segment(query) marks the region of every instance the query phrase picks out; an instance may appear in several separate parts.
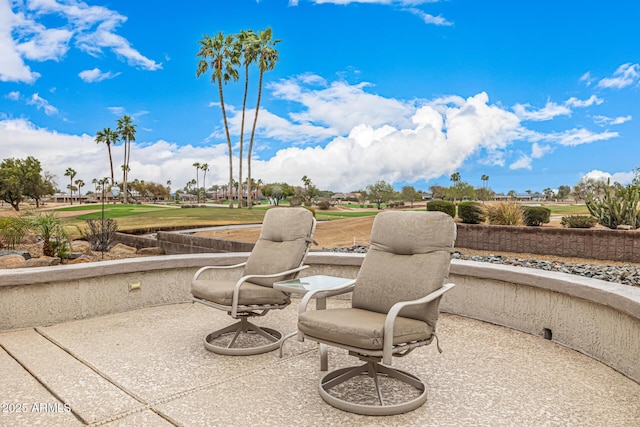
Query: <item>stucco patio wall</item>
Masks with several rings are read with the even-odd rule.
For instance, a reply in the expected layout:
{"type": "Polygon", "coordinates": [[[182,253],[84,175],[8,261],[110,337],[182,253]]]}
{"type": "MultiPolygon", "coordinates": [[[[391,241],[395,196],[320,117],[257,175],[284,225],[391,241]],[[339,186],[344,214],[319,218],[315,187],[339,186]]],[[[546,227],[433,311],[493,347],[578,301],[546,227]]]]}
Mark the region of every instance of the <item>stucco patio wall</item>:
{"type": "MultiPolygon", "coordinates": [[[[617,284],[560,273],[468,261],[453,260],[449,279],[457,286],[447,294],[441,305],[443,311],[477,319],[547,338],[591,356],[640,383],[640,366],[637,362],[640,351],[640,288],[617,284]]],[[[236,264],[246,259],[247,253],[217,253],[147,257],[95,263],[24,269],[0,270],[0,331],[47,325],[73,320],[138,309],[144,307],[185,302],[190,300],[189,286],[192,275],[200,266],[236,264]]],[[[324,274],[355,278],[364,255],[317,252],[308,254],[307,261],[311,267],[302,275],[324,274]]],[[[227,280],[239,277],[240,271],[223,272],[227,280]]],[[[493,351],[489,339],[486,351],[493,351]]]]}

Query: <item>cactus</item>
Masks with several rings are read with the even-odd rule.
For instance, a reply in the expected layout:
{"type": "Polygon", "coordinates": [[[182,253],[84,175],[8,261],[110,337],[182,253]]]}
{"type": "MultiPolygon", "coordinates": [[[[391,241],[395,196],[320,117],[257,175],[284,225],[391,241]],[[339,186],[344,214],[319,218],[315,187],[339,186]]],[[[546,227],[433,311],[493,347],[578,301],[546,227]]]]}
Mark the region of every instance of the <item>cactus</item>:
{"type": "Polygon", "coordinates": [[[640,194],[638,187],[632,186],[622,187],[616,190],[613,186],[608,185],[605,189],[602,197],[596,197],[589,193],[587,195],[586,205],[589,211],[598,221],[602,225],[615,230],[619,225],[627,225],[635,229],[640,226],[640,211],[637,206],[640,201],[640,194]]]}

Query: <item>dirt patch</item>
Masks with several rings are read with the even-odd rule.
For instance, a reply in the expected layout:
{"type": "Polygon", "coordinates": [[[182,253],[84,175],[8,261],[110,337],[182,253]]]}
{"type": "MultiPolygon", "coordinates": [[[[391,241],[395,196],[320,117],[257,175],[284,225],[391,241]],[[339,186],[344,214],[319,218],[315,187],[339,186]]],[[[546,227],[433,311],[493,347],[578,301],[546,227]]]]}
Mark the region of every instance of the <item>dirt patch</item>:
{"type": "MultiPolygon", "coordinates": [[[[356,244],[369,245],[369,240],[374,217],[364,217],[318,222],[314,238],[318,243],[317,248],[349,247],[356,244]]],[[[253,228],[242,228],[226,230],[196,232],[195,235],[199,236],[216,238],[246,242],[255,242],[259,238],[260,228],[257,227],[253,228]]]]}

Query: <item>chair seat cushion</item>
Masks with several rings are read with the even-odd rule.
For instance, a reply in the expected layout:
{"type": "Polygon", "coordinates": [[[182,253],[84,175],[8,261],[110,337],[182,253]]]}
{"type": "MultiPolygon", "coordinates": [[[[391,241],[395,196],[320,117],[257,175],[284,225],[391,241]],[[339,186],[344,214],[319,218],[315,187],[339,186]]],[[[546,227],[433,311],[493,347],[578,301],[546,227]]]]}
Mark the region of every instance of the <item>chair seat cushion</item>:
{"type": "MultiPolygon", "coordinates": [[[[194,297],[202,299],[222,305],[228,306],[232,306],[233,290],[237,282],[233,281],[203,280],[193,280],[191,287],[191,291],[194,297]]],[[[248,282],[244,282],[240,289],[239,298],[239,305],[284,305],[289,304],[290,300],[289,296],[283,292],[272,288],[259,285],[248,282]]]]}
{"type": "MultiPolygon", "coordinates": [[[[334,309],[310,311],[300,314],[298,321],[298,329],[310,338],[315,337],[319,339],[358,348],[373,350],[382,350],[383,345],[385,314],[354,308],[334,309]]],[[[425,322],[409,318],[397,317],[394,328],[394,345],[429,339],[433,333],[433,329],[425,322]]]]}

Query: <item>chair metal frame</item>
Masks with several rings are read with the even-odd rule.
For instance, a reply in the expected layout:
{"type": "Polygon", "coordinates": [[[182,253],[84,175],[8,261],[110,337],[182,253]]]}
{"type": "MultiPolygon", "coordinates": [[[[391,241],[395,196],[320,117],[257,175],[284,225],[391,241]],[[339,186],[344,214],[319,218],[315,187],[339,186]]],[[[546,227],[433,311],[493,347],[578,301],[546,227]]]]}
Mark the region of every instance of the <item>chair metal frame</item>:
{"type": "MultiPolygon", "coordinates": [[[[394,345],[393,340],[394,323],[401,310],[407,306],[423,304],[439,299],[448,291],[456,285],[452,283],[446,283],[440,288],[417,300],[398,302],[392,306],[385,318],[384,328],[383,349],[379,350],[365,349],[346,345],[315,337],[307,336],[298,331],[298,340],[303,342],[305,337],[320,343],[348,350],[350,355],[355,356],[366,363],[360,365],[336,369],[324,375],[319,382],[319,393],[323,400],[333,406],[342,410],[363,415],[395,415],[411,411],[423,405],[427,399],[427,388],[425,383],[418,377],[405,371],[391,367],[393,357],[404,357],[416,348],[430,344],[435,337],[438,351],[442,352],[438,342],[436,331],[426,340],[416,341],[394,345]],[[374,382],[379,404],[375,405],[369,405],[354,403],[338,398],[329,392],[332,388],[360,375],[368,375],[374,382]],[[415,388],[421,393],[418,397],[398,404],[386,404],[382,396],[379,379],[380,375],[394,378],[415,388]]],[[[300,304],[299,313],[304,313],[310,301],[319,290],[305,295],[300,304]]],[[[342,293],[352,292],[352,289],[342,293]]],[[[332,295],[339,294],[335,291],[332,295]]]]}
{"type": "MultiPolygon", "coordinates": [[[[270,310],[286,308],[290,304],[290,300],[282,304],[261,304],[243,305],[239,304],[239,298],[241,287],[252,279],[261,278],[273,278],[287,276],[291,279],[296,277],[302,271],[310,267],[304,262],[315,232],[317,221],[312,217],[312,226],[305,253],[302,258],[298,267],[284,271],[270,274],[260,275],[255,274],[242,276],[234,286],[231,305],[224,305],[204,299],[192,296],[192,301],[227,312],[234,319],[239,319],[238,322],[210,333],[204,337],[204,345],[206,349],[217,354],[228,355],[254,355],[272,351],[279,348],[284,338],[283,334],[275,329],[259,326],[249,321],[249,317],[260,317],[266,315],[270,310]],[[238,337],[244,333],[256,333],[266,340],[267,344],[251,347],[235,347],[238,337]],[[215,340],[223,335],[233,333],[233,337],[226,347],[216,344],[215,340]]],[[[205,271],[213,269],[228,270],[242,268],[248,263],[245,262],[229,266],[205,266],[196,271],[192,279],[192,283],[197,280],[205,271]]]]}

